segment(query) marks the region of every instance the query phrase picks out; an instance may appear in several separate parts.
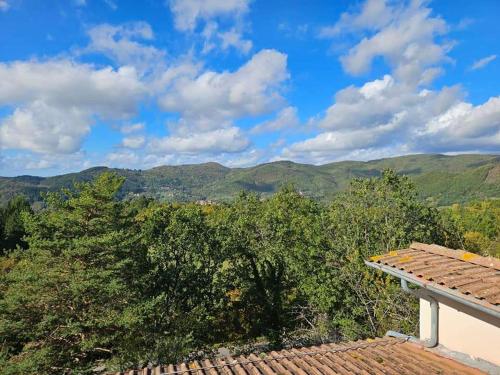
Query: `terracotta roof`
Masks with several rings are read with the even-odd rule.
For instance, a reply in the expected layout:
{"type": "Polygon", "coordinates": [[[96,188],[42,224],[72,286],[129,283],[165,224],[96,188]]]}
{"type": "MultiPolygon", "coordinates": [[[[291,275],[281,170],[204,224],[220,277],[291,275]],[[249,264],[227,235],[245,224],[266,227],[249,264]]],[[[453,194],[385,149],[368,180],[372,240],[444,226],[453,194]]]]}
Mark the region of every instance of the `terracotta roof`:
{"type": "Polygon", "coordinates": [[[142,375],[270,375],[290,375],[381,374],[483,374],[483,372],[437,354],[413,343],[400,339],[386,337],[378,339],[339,344],[328,344],[306,348],[285,350],[258,355],[252,354],[247,356],[229,357],[221,359],[196,361],[189,363],[148,368],[138,371],[131,371],[119,374],[142,375]]]}
{"type": "Polygon", "coordinates": [[[388,266],[394,269],[405,271],[409,277],[425,284],[431,284],[438,288],[450,290],[468,300],[500,312],[500,260],[492,257],[484,257],[461,250],[455,250],[436,245],[430,245],[418,243],[412,243],[409,248],[390,252],[386,254],[372,257],[371,262],[388,266]]]}

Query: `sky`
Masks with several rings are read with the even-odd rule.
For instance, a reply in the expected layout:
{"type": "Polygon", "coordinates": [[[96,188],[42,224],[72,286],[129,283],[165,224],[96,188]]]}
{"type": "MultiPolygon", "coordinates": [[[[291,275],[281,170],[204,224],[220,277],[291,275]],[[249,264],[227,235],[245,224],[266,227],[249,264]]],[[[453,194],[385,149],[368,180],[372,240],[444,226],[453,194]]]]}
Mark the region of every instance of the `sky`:
{"type": "Polygon", "coordinates": [[[255,0],[0,0],[0,176],[30,175],[46,176],[76,171],[99,165],[133,169],[214,161],[230,167],[243,167],[279,160],[318,164],[342,160],[367,160],[416,153],[500,153],[500,0],[381,1],[255,0]]]}

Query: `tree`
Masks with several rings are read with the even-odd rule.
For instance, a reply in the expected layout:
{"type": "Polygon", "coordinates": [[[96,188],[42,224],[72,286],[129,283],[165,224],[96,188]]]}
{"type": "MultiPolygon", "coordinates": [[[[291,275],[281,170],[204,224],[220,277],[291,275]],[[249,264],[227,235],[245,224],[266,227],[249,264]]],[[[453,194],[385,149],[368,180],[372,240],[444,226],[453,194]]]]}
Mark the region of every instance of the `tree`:
{"type": "Polygon", "coordinates": [[[24,196],[16,196],[9,201],[6,206],[0,209],[0,254],[6,251],[15,249],[18,246],[24,249],[27,245],[23,238],[25,234],[25,230],[22,217],[26,213],[31,213],[32,211],[29,203],[24,196]]]}
{"type": "Polygon", "coordinates": [[[137,239],[128,232],[132,224],[132,215],[124,214],[124,204],[114,199],[124,179],[111,174],[103,174],[93,182],[76,185],[76,191],[50,194],[46,198],[47,209],[26,217],[25,224],[29,249],[24,252],[15,252],[16,264],[5,277],[5,285],[0,303],[0,336],[2,343],[3,373],[64,373],[88,371],[99,362],[119,356],[126,345],[122,340],[134,322],[128,319],[127,311],[138,298],[137,280],[145,256],[136,245],[137,239]]]}
{"type": "Polygon", "coordinates": [[[442,210],[444,218],[451,221],[459,238],[460,247],[468,251],[474,252],[486,256],[500,256],[500,200],[495,200],[492,199],[488,200],[472,202],[463,205],[455,204],[448,208],[442,210]]]}
{"type": "Polygon", "coordinates": [[[143,331],[131,336],[145,338],[142,343],[134,345],[135,351],[141,352],[144,360],[159,363],[174,362],[209,343],[219,340],[214,322],[217,316],[217,308],[221,295],[215,288],[215,280],[222,261],[218,243],[214,239],[211,229],[207,222],[207,212],[201,206],[193,204],[178,205],[168,204],[153,204],[136,217],[141,229],[141,242],[147,251],[149,267],[144,271],[147,275],[147,287],[144,291],[143,302],[137,306],[136,313],[144,322],[138,327],[143,331]]]}
{"type": "Polygon", "coordinates": [[[313,308],[326,313],[331,319],[332,328],[342,339],[353,339],[383,335],[387,329],[400,329],[407,332],[415,331],[417,315],[415,301],[400,292],[397,284],[391,278],[367,269],[363,261],[374,255],[406,247],[413,241],[433,243],[443,243],[445,237],[438,211],[427,206],[418,200],[415,187],[407,177],[399,176],[392,171],[388,170],[379,178],[353,180],[349,189],[335,198],[328,212],[328,228],[326,232],[329,250],[312,257],[308,267],[316,269],[304,282],[313,308]]]}
{"type": "MultiPolygon", "coordinates": [[[[151,363],[176,362],[222,344],[245,343],[265,336],[271,347],[278,348],[289,340],[299,343],[363,338],[383,335],[388,328],[411,333],[416,329],[416,300],[400,291],[398,284],[393,278],[367,268],[363,261],[376,254],[405,247],[413,241],[430,242],[446,245],[455,240],[447,225],[456,221],[419,201],[414,186],[408,178],[386,170],[381,177],[353,181],[349,190],[338,195],[328,207],[306,197],[287,186],[266,200],[254,194],[243,193],[232,203],[200,206],[196,204],[164,204],[145,198],[119,201],[116,195],[123,182],[122,178],[106,172],[90,183],[77,184],[74,189],[46,195],[46,207],[36,213],[15,209],[22,222],[10,228],[24,228],[27,248],[14,250],[0,260],[0,367],[3,373],[90,373],[97,367],[122,370],[151,363]]],[[[489,238],[498,234],[496,216],[491,216],[492,207],[479,205],[459,216],[465,228],[479,231],[489,238]]],[[[24,207],[18,202],[11,207],[24,207]]]]}
{"type": "Polygon", "coordinates": [[[309,253],[319,237],[318,222],[320,215],[320,208],[318,204],[302,196],[289,187],[281,190],[269,199],[262,200],[255,194],[243,194],[221,214],[222,218],[218,228],[226,259],[224,271],[227,293],[240,311],[240,322],[250,336],[266,335],[273,344],[280,344],[283,332],[294,327],[293,310],[301,298],[297,275],[297,259],[309,253]]]}

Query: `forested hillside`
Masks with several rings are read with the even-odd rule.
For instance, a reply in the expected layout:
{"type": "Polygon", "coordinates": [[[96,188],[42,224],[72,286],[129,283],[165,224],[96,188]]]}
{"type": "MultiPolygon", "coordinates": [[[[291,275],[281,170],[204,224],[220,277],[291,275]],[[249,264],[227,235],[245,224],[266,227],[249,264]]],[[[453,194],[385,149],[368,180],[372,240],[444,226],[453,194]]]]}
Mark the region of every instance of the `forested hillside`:
{"type": "Polygon", "coordinates": [[[179,201],[208,200],[225,201],[234,199],[241,190],[261,193],[266,196],[278,191],[280,187],[291,183],[306,196],[329,202],[337,193],[346,189],[351,179],[355,177],[369,177],[380,176],[383,169],[390,168],[401,174],[411,176],[416,185],[418,196],[440,206],[490,197],[500,197],[500,156],[496,155],[411,155],[363,162],[346,161],[317,166],[283,161],[264,164],[249,168],[228,168],[216,163],[210,163],[195,165],[163,166],[145,170],[113,169],[102,167],[92,168],[81,172],[45,178],[29,176],[23,176],[11,178],[0,177],[0,204],[19,194],[25,195],[32,202],[41,200],[40,193],[47,191],[56,191],[63,187],[71,187],[75,181],[89,181],[105,170],[112,171],[125,178],[125,182],[119,193],[120,198],[144,195],[167,201],[179,201]]]}

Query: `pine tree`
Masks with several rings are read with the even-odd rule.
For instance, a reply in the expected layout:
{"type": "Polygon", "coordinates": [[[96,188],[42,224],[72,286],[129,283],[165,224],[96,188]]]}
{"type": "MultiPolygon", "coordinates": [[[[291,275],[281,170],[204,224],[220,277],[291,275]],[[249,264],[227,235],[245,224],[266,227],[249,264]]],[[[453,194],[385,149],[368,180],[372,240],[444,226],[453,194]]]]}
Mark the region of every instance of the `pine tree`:
{"type": "Polygon", "coordinates": [[[0,307],[0,336],[2,343],[3,373],[72,373],[89,371],[95,364],[119,355],[123,337],[133,321],[128,320],[126,312],[136,299],[138,287],[136,279],[145,255],[136,246],[136,237],[130,233],[132,222],[131,214],[125,214],[122,203],[114,199],[124,180],[112,174],[103,174],[92,183],[78,184],[75,192],[68,191],[48,195],[46,199],[47,209],[26,218],[28,251],[15,253],[16,265],[6,276],[0,307]]]}

